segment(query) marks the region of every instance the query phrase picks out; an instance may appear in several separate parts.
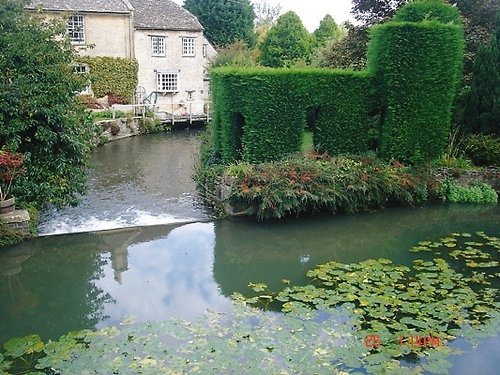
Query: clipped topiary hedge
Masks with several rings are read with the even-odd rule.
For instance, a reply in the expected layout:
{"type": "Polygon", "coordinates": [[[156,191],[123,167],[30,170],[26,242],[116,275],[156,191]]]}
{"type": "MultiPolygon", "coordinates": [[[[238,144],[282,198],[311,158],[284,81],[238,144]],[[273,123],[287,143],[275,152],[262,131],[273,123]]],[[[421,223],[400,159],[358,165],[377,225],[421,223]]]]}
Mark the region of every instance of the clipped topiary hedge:
{"type": "Polygon", "coordinates": [[[214,144],[224,163],[242,160],[254,163],[278,160],[289,154],[300,150],[303,129],[308,125],[314,132],[314,149],[336,155],[350,153],[360,154],[368,150],[372,134],[379,134],[378,143],[380,155],[387,159],[395,159],[410,163],[418,163],[439,158],[443,153],[447,144],[453,102],[463,63],[463,30],[458,10],[437,0],[412,2],[398,12],[394,21],[373,28],[368,58],[369,69],[364,72],[312,69],[250,69],[222,68],[212,71],[212,86],[214,102],[214,144]],[[369,113],[378,112],[381,124],[375,130],[369,113]]]}
{"type": "Polygon", "coordinates": [[[432,21],[430,20],[438,21],[444,24],[448,24],[450,23],[460,25],[461,23],[461,14],[457,7],[450,6],[441,0],[427,0],[425,1],[416,1],[408,4],[398,10],[392,20],[398,22],[413,22],[432,21]]]}
{"type": "Polygon", "coordinates": [[[318,69],[250,69],[221,68],[212,70],[212,87],[214,98],[214,136],[213,140],[225,163],[240,159],[255,163],[277,160],[300,150],[302,139],[302,134],[308,123],[307,115],[312,111],[314,115],[314,143],[317,150],[333,154],[365,152],[368,148],[368,128],[370,121],[368,116],[371,105],[371,79],[367,72],[359,72],[318,69]]]}
{"type": "Polygon", "coordinates": [[[126,103],[131,103],[134,91],[138,83],[138,64],[136,60],[123,58],[103,57],[95,57],[83,56],[78,58],[78,62],[89,65],[89,74],[93,92],[96,97],[102,97],[111,93],[114,97],[118,96],[126,103]]]}
{"type": "Polygon", "coordinates": [[[376,86],[382,118],[380,145],[380,152],[382,156],[415,163],[436,159],[442,154],[446,146],[450,127],[452,106],[463,63],[463,32],[458,11],[447,5],[434,2],[415,2],[401,9],[393,21],[373,28],[368,55],[369,69],[376,78],[376,86]]]}

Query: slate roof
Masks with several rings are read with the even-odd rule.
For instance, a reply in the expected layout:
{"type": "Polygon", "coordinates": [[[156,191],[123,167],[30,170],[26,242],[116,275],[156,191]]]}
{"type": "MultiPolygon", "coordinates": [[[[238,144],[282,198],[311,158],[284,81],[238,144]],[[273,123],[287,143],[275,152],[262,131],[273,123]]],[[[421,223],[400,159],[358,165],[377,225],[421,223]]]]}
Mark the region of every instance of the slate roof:
{"type": "Polygon", "coordinates": [[[40,8],[44,10],[55,11],[66,11],[87,12],[110,13],[130,13],[131,10],[127,0],[32,0],[30,5],[25,8],[32,9],[40,8]]]}
{"type": "Polygon", "coordinates": [[[174,2],[169,0],[129,0],[135,10],[134,17],[134,28],[139,29],[164,30],[175,30],[200,31],[204,30],[202,26],[195,16],[174,2]]]}

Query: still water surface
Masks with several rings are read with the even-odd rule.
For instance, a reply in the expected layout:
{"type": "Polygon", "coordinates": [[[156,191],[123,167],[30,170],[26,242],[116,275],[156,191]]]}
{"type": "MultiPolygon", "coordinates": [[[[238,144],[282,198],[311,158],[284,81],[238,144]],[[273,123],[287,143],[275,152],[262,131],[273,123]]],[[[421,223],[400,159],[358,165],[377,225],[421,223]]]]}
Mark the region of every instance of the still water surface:
{"type": "MultiPolygon", "coordinates": [[[[399,208],[350,216],[322,216],[261,223],[245,219],[219,221],[210,219],[197,200],[193,184],[190,179],[195,153],[199,143],[199,134],[186,132],[158,136],[138,137],[109,144],[97,150],[94,161],[98,169],[91,174],[90,191],[82,206],[45,216],[42,228],[45,234],[93,230],[97,232],[40,237],[0,252],[0,344],[11,337],[38,333],[45,339],[54,339],[69,331],[117,324],[126,316],[135,316],[139,322],[163,320],[174,317],[193,320],[202,316],[206,310],[229,311],[231,304],[230,295],[236,291],[247,294],[249,282],[267,282],[274,291],[282,287],[281,279],[288,279],[297,284],[306,283],[305,271],[332,259],[342,262],[356,262],[372,258],[387,258],[398,264],[410,264],[417,256],[407,250],[421,240],[434,240],[453,232],[471,232],[480,230],[496,236],[500,235],[500,207],[439,206],[419,208],[399,208]],[[165,224],[138,228],[133,225],[156,223],[165,224]],[[129,227],[103,232],[98,229],[129,227]]],[[[500,365],[500,337],[485,340],[476,350],[461,342],[453,344],[465,349],[465,356],[454,357],[452,374],[490,374],[500,365]]]]}

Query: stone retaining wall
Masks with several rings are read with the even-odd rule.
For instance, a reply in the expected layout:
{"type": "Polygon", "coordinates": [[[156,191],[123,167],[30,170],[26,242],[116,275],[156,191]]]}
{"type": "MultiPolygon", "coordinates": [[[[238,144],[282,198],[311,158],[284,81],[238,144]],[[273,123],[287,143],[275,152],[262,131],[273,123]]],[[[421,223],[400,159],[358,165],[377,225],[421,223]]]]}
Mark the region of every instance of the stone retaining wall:
{"type": "Polygon", "coordinates": [[[15,210],[14,212],[6,214],[0,214],[0,220],[7,226],[11,229],[24,235],[29,235],[29,228],[30,216],[27,210],[23,209],[15,210]]]}
{"type": "Polygon", "coordinates": [[[443,182],[447,179],[451,179],[456,183],[460,185],[468,186],[474,183],[486,183],[493,187],[498,194],[500,191],[500,167],[487,167],[482,169],[472,170],[464,170],[453,168],[440,168],[433,170],[432,175],[438,182],[443,182]]]}

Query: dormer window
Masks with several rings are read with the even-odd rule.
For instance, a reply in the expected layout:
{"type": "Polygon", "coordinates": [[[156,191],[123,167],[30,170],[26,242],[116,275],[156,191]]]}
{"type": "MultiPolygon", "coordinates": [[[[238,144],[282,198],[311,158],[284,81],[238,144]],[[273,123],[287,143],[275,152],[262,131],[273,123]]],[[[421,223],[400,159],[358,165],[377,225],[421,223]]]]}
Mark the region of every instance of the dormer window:
{"type": "Polygon", "coordinates": [[[84,44],[85,42],[84,16],[80,15],[74,15],[69,18],[67,25],[67,30],[69,38],[72,43],[79,44],[84,44]]]}

